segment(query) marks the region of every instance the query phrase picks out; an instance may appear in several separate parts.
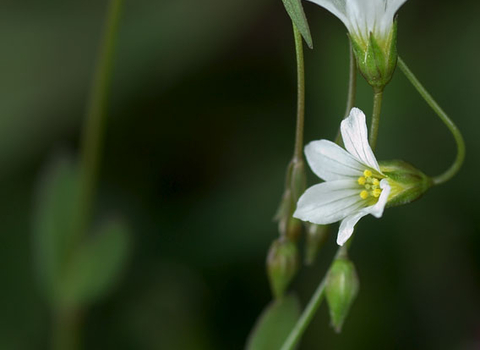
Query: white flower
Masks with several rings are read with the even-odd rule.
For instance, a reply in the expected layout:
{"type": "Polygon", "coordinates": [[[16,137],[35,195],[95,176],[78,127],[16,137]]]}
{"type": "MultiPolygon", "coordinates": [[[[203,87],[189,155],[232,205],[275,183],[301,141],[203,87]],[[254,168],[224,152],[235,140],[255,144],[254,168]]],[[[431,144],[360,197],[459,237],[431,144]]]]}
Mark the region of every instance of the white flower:
{"type": "Polygon", "coordinates": [[[382,173],[368,141],[365,115],[360,109],[352,108],[349,117],[341,121],[341,132],[346,150],[328,140],[311,141],[305,148],[306,158],[313,172],[326,182],[311,186],[300,198],[293,216],[304,221],[323,225],[341,221],[337,239],[338,245],[343,245],[352,235],[355,224],[364,216],[371,214],[378,218],[382,216],[391,188],[386,175],[382,173]]]}
{"type": "Polygon", "coordinates": [[[389,41],[392,29],[394,16],[397,11],[407,0],[308,0],[325,8],[341,20],[347,28],[352,37],[366,48],[370,33],[372,33],[380,45],[385,44],[389,41]]]}

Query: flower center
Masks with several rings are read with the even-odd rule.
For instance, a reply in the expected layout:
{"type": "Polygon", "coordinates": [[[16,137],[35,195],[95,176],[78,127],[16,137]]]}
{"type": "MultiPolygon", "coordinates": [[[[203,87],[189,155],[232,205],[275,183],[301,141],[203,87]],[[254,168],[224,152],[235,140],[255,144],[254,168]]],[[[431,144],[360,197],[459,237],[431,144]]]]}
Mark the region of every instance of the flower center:
{"type": "Polygon", "coordinates": [[[357,181],[360,186],[363,186],[364,189],[359,194],[362,199],[366,199],[370,197],[378,198],[383,190],[380,187],[380,179],[374,176],[370,170],[365,170],[363,173],[364,176],[359,177],[357,181]]]}

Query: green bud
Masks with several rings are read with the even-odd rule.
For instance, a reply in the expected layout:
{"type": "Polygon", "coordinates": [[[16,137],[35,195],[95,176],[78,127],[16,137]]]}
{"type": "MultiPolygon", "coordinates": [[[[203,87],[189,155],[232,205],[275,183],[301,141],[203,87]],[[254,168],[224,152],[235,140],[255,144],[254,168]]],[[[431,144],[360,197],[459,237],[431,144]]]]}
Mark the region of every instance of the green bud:
{"type": "Polygon", "coordinates": [[[296,242],[301,234],[302,224],[300,220],[296,219],[292,216],[296,206],[298,199],[305,190],[306,186],[306,177],[305,164],[303,160],[293,159],[289,164],[287,169],[286,186],[281,202],[274,219],[278,221],[280,237],[288,237],[291,241],[296,242]]]}
{"type": "Polygon", "coordinates": [[[397,37],[397,23],[395,20],[392,27],[386,38],[378,38],[371,32],[366,42],[354,35],[350,35],[353,49],[357,62],[358,67],[361,73],[370,85],[375,89],[382,90],[391,80],[397,64],[397,49],[396,45],[397,37]]]}
{"type": "Polygon", "coordinates": [[[294,204],[296,205],[296,203],[300,197],[305,191],[306,187],[306,175],[305,164],[303,160],[295,160],[291,161],[292,167],[291,177],[289,186],[292,192],[294,204]]]}
{"type": "Polygon", "coordinates": [[[319,251],[323,246],[328,238],[329,232],[329,225],[321,225],[309,224],[306,236],[305,251],[305,255],[304,262],[306,266],[311,265],[314,263],[319,251]]]}
{"type": "Polygon", "coordinates": [[[267,257],[267,272],[270,285],[273,294],[275,298],[280,298],[283,296],[291,281],[295,275],[298,269],[298,252],[296,244],[285,238],[281,238],[272,242],[267,257]]]}
{"type": "Polygon", "coordinates": [[[379,163],[380,169],[387,177],[391,190],[386,207],[392,207],[407,204],[421,197],[433,184],[432,179],[408,163],[400,160],[394,160],[379,163]]]}
{"type": "Polygon", "coordinates": [[[333,263],[328,274],[326,288],[326,298],[330,313],[331,323],[336,332],[340,333],[345,320],[348,315],[349,310],[358,293],[359,287],[359,281],[353,263],[347,258],[338,258],[333,263]]]}

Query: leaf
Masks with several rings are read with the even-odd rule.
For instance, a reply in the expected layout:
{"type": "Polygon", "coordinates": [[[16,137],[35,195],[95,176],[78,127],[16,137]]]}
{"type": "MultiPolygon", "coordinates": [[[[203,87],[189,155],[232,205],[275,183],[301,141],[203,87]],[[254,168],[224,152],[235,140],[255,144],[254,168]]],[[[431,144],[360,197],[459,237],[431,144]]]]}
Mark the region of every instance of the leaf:
{"type": "Polygon", "coordinates": [[[248,338],[245,350],[279,350],[293,328],[300,316],[300,303],[297,297],[291,294],[280,299],[274,300],[267,306],[258,319],[248,338]]]}
{"type": "Polygon", "coordinates": [[[74,245],[75,233],[74,225],[76,220],[78,197],[78,172],[73,160],[65,156],[59,156],[49,164],[41,175],[34,202],[33,227],[33,245],[35,264],[39,277],[39,282],[47,297],[51,300],[55,300],[57,288],[62,275],[62,269],[65,260],[74,245]]]}
{"type": "Polygon", "coordinates": [[[129,233],[127,228],[120,220],[115,220],[104,223],[82,246],[79,246],[66,267],[64,278],[62,282],[61,297],[62,304],[67,307],[83,305],[96,301],[107,294],[112,288],[118,280],[125,266],[128,257],[129,239],[129,233]]]}
{"type": "Polygon", "coordinates": [[[287,12],[289,15],[293,23],[297,28],[301,34],[310,49],[314,48],[313,47],[313,42],[310,31],[308,23],[300,0],[282,0],[287,12]]]}

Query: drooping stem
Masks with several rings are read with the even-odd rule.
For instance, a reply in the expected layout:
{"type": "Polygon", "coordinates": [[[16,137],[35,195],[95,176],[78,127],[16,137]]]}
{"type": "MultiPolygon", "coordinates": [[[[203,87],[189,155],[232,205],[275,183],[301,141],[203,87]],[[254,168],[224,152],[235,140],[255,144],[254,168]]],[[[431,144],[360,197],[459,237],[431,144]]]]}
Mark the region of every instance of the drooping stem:
{"type": "Polygon", "coordinates": [[[461,132],[453,122],[418,80],[405,63],[399,56],[398,59],[398,65],[407,78],[437,115],[447,127],[452,134],[455,140],[457,148],[457,154],[455,159],[451,166],[443,173],[437,176],[433,177],[433,183],[437,185],[441,184],[451,179],[460,169],[463,163],[465,156],[465,143],[461,132]]]}
{"type": "MultiPolygon", "coordinates": [[[[321,281],[316,290],[302,314],[294,327],[285,341],[280,350],[293,350],[300,340],[314,316],[319,307],[320,306],[324,296],[328,277],[328,272],[321,281]]],[[[346,252],[347,248],[347,244],[339,247],[331,264],[339,257],[346,252]]],[[[327,271],[331,270],[329,268],[327,271]]]]}
{"type": "Polygon", "coordinates": [[[383,89],[374,89],[374,95],[373,110],[370,131],[369,142],[372,150],[375,150],[378,136],[379,125],[380,121],[380,116],[382,104],[383,96],[383,89]]]}
{"type": "MultiPolygon", "coordinates": [[[[355,106],[356,94],[357,68],[356,61],[351,41],[349,40],[350,45],[349,52],[350,52],[349,77],[348,91],[346,107],[344,118],[347,118],[351,110],[355,106]]],[[[335,139],[335,143],[341,145],[342,141],[340,130],[339,130],[335,139]]]]}
{"type": "Polygon", "coordinates": [[[300,161],[303,157],[304,124],[305,106],[305,82],[304,65],[303,42],[302,37],[299,31],[293,22],[292,23],[293,27],[296,51],[297,71],[297,113],[296,130],[294,154],[294,161],[300,161]]]}
{"type": "Polygon", "coordinates": [[[107,16],[105,29],[96,66],[96,70],[87,107],[86,118],[82,133],[81,146],[81,160],[80,167],[81,175],[80,208],[79,223],[77,227],[77,231],[80,236],[86,231],[91,215],[92,204],[95,191],[102,150],[104,132],[106,121],[107,98],[110,85],[113,62],[114,51],[123,0],[111,0],[109,6],[107,16]]]}

